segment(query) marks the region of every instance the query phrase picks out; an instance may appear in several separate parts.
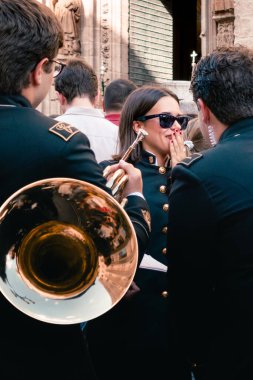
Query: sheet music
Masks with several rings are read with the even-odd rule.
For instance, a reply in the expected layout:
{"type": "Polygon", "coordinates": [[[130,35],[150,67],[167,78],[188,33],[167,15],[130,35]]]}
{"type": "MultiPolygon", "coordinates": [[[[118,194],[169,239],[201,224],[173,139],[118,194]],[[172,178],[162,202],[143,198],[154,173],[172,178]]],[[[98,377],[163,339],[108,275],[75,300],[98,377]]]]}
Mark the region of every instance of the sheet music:
{"type": "Polygon", "coordinates": [[[144,254],[143,258],[139,266],[139,268],[154,270],[165,272],[167,272],[167,266],[155,259],[151,256],[147,254],[144,254]]]}

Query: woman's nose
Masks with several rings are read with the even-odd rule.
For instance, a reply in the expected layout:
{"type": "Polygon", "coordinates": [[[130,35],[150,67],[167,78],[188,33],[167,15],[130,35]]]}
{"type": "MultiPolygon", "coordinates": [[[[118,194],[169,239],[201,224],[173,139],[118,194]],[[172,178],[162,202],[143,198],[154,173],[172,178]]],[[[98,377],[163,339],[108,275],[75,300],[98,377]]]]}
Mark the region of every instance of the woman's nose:
{"type": "Polygon", "coordinates": [[[181,130],[181,126],[177,120],[175,120],[171,128],[173,130],[181,130]]]}

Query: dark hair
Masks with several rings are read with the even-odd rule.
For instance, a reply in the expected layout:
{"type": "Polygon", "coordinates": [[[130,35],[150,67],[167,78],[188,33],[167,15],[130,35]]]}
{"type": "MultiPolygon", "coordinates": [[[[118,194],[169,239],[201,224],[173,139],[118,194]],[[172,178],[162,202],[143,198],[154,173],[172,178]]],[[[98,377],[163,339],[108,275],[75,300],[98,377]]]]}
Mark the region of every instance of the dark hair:
{"type": "MultiPolygon", "coordinates": [[[[3,94],[20,94],[22,89],[29,85],[29,75],[39,61],[44,58],[53,59],[57,54],[59,49],[63,44],[63,33],[62,28],[56,17],[51,9],[35,0],[0,0],[0,92],[3,94]]],[[[53,63],[49,62],[45,68],[49,73],[53,63]]]]}
{"type": "Polygon", "coordinates": [[[136,86],[132,81],[125,79],[115,79],[108,84],[105,89],[104,100],[104,108],[105,112],[110,112],[114,111],[119,112],[122,108],[125,101],[128,95],[137,88],[137,84],[136,86]]]}
{"type": "Polygon", "coordinates": [[[197,64],[194,71],[191,83],[191,89],[195,101],[201,98],[220,122],[226,125],[229,125],[243,118],[252,117],[253,113],[253,50],[242,46],[233,46],[233,47],[217,49],[207,56],[202,58],[197,64]]]}
{"type": "MultiPolygon", "coordinates": [[[[132,127],[133,125],[133,121],[137,120],[138,117],[143,116],[159,101],[162,97],[169,96],[175,99],[179,105],[179,100],[176,94],[169,89],[158,86],[153,86],[147,85],[136,89],[128,96],[124,104],[121,112],[119,128],[119,144],[120,150],[118,155],[113,156],[114,159],[119,160],[123,155],[136,138],[136,134],[132,127]]],[[[140,142],[132,152],[130,157],[132,162],[136,162],[140,159],[142,146],[140,142]]]]}
{"type": "Polygon", "coordinates": [[[80,58],[72,58],[67,61],[66,66],[62,71],[55,79],[55,88],[59,93],[63,94],[69,104],[76,97],[80,97],[84,95],[88,96],[90,101],[93,102],[98,93],[98,81],[97,76],[93,68],[80,58]]]}

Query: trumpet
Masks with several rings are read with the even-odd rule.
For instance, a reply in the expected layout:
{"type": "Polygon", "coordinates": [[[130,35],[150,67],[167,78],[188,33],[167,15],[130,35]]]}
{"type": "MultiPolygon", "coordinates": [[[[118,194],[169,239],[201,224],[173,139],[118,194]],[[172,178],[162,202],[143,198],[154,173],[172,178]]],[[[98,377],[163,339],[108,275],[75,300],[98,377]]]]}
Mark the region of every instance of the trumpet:
{"type": "MultiPolygon", "coordinates": [[[[125,186],[128,180],[128,177],[123,169],[119,169],[112,175],[113,176],[107,180],[106,186],[112,190],[112,194],[115,199],[119,201],[123,200],[122,199],[122,194],[125,186]]],[[[136,148],[137,144],[143,140],[148,134],[144,129],[140,128],[137,134],[137,136],[133,143],[132,143],[124,154],[121,159],[125,161],[128,159],[132,151],[136,148]]],[[[104,169],[103,174],[104,178],[105,177],[106,179],[110,172],[110,165],[104,169]]]]}

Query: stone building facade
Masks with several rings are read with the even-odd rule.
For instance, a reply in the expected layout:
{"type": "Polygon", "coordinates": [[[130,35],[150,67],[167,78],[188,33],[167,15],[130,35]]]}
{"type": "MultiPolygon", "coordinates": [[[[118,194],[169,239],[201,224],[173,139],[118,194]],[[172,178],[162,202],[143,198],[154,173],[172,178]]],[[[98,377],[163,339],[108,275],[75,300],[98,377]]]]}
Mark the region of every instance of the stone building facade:
{"type": "MultiPolygon", "coordinates": [[[[227,46],[235,44],[242,44],[253,47],[253,0],[187,0],[129,0],[71,0],[77,8],[79,40],[75,51],[67,50],[61,52],[58,58],[63,60],[74,55],[79,55],[92,65],[99,78],[101,91],[113,78],[128,78],[140,85],[147,83],[161,83],[175,88],[177,92],[183,93],[186,99],[189,95],[187,91],[191,73],[191,54],[193,50],[197,53],[196,61],[203,55],[207,54],[218,46],[227,46]]],[[[46,100],[38,108],[47,115],[60,113],[53,87],[46,100]]],[[[38,0],[55,10],[56,2],[64,4],[64,0],[38,0]]]]}

